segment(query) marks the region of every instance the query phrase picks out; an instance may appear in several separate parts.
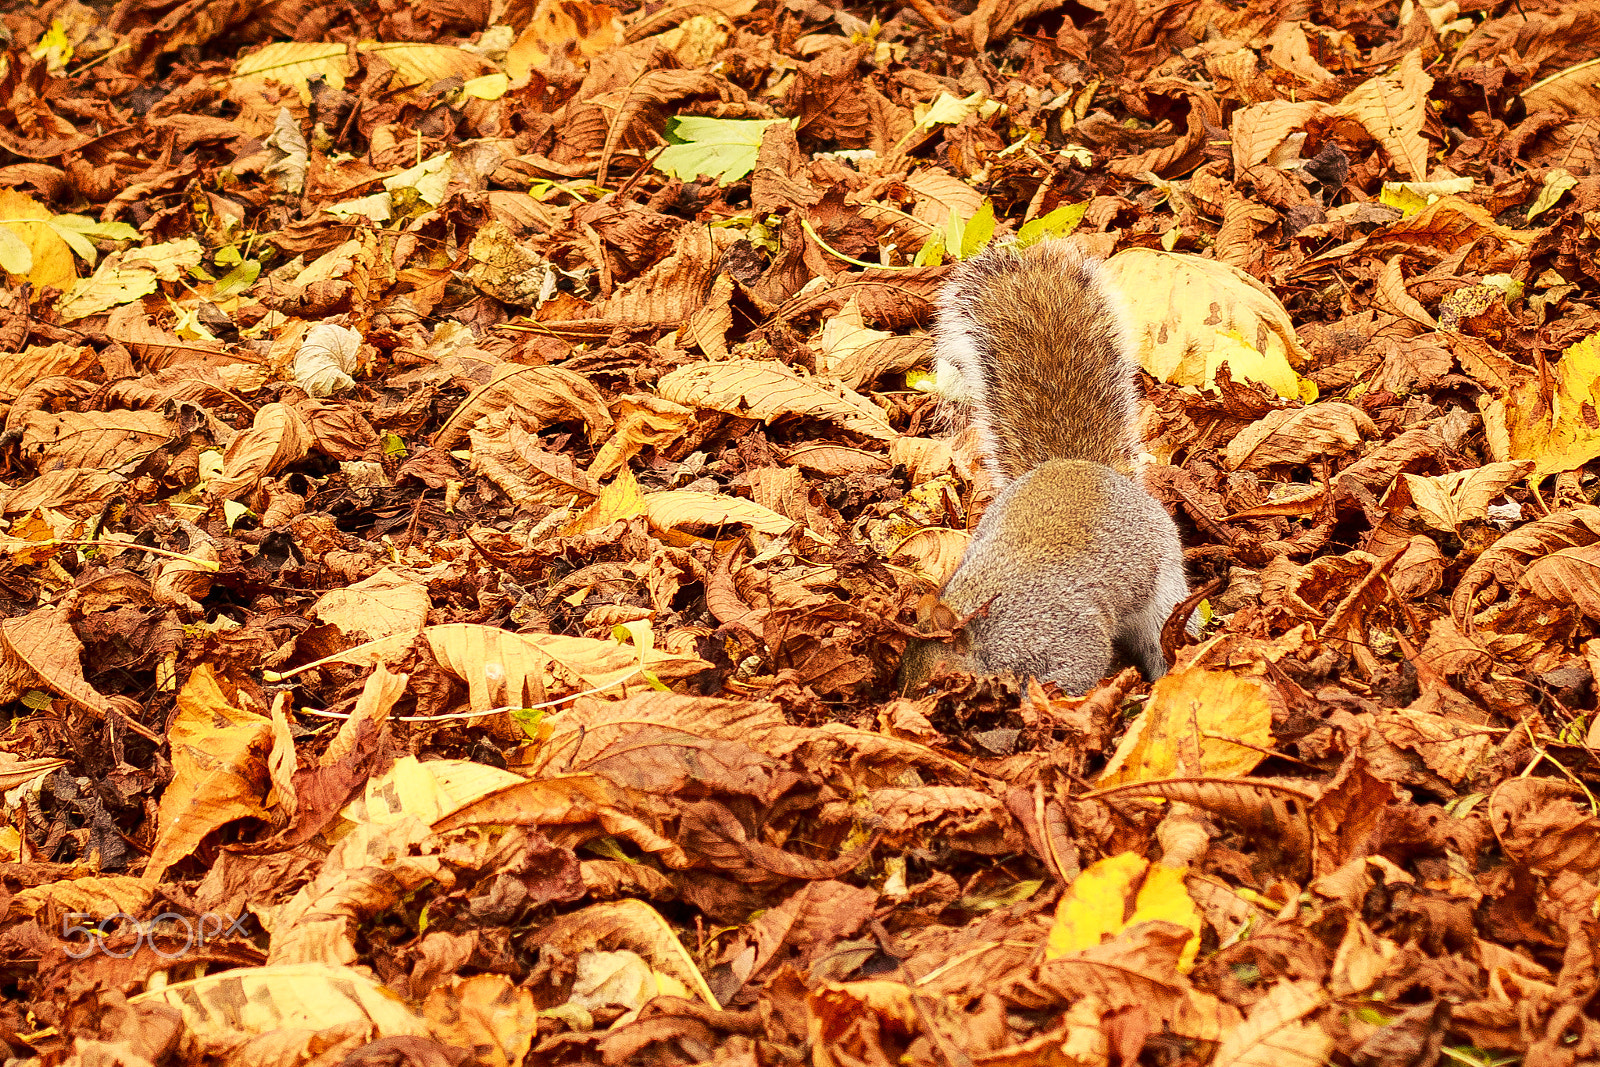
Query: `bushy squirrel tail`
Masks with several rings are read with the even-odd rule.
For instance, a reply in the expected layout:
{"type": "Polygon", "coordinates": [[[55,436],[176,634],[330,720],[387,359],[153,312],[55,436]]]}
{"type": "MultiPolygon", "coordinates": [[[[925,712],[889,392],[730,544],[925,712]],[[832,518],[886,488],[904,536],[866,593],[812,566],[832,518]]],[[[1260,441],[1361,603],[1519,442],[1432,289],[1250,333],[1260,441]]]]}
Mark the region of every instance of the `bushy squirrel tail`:
{"type": "Polygon", "coordinates": [[[1136,400],[1132,378],[1134,367],[1125,318],[1119,300],[1101,274],[1099,264],[1065,241],[1047,241],[1026,249],[995,245],[958,267],[945,288],[935,333],[939,387],[946,395],[972,404],[992,476],[1001,486],[1052,459],[1086,460],[1128,473],[1136,450],[1136,400]]]}

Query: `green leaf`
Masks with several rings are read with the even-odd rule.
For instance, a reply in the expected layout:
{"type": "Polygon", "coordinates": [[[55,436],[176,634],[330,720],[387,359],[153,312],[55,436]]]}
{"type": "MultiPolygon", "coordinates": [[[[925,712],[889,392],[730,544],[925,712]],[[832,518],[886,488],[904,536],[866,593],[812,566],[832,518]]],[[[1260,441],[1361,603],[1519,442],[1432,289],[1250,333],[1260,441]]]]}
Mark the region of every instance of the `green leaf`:
{"type": "Polygon", "coordinates": [[[960,246],[959,260],[967,260],[978,254],[992,239],[997,225],[992,201],[986,199],[976,214],[966,223],[960,246]]]}
{"type": "Polygon", "coordinates": [[[922,267],[927,266],[940,266],[944,260],[946,247],[943,235],[935,232],[927,238],[914,259],[914,266],[922,267]]]}
{"type": "Polygon", "coordinates": [[[142,236],[135,228],[125,223],[113,221],[102,221],[76,214],[55,215],[48,221],[58,231],[71,230],[93,239],[116,241],[122,240],[137,241],[142,236]]]}
{"type": "Polygon", "coordinates": [[[523,707],[510,709],[508,713],[511,718],[521,729],[529,740],[537,741],[539,737],[539,726],[545,713],[543,709],[523,707]]]}
{"type": "Polygon", "coordinates": [[[32,270],[33,262],[32,252],[28,245],[8,227],[0,225],[0,269],[15,275],[26,275],[32,270]]]}
{"type": "Polygon", "coordinates": [[[1441,197],[1469,192],[1473,187],[1473,178],[1459,178],[1424,182],[1385,182],[1381,189],[1379,199],[1381,203],[1401,211],[1404,217],[1411,216],[1441,197]]]}
{"type": "Polygon", "coordinates": [[[669,175],[684,181],[706,176],[722,182],[738,181],[754,169],[760,144],[766,127],[779,120],[731,120],[689,116],[676,116],[667,123],[666,135],[671,144],[656,156],[655,167],[669,175]]]}
{"type": "Polygon", "coordinates": [[[249,290],[259,276],[261,268],[259,261],[247,260],[240,263],[215,283],[212,295],[213,300],[221,300],[240,295],[249,290]]]}
{"type": "Polygon", "coordinates": [[[65,214],[53,216],[44,221],[69,247],[75,254],[92,266],[96,265],[99,252],[91,241],[95,240],[118,241],[138,241],[141,234],[129,224],[118,222],[103,222],[83,215],[65,214]]]}
{"type": "Polygon", "coordinates": [[[1528,210],[1526,218],[1530,221],[1555,205],[1566,192],[1578,184],[1578,179],[1564,168],[1555,168],[1546,175],[1544,184],[1534,203],[1528,210]]]}
{"type": "Polygon", "coordinates": [[[69,247],[75,254],[92,266],[96,265],[98,258],[98,250],[82,233],[71,228],[57,225],[60,216],[45,221],[50,227],[69,247]]]}
{"type": "Polygon", "coordinates": [[[1018,231],[1017,246],[1025,248],[1047,238],[1068,236],[1075,231],[1086,213],[1089,201],[1078,204],[1063,205],[1042,216],[1027,223],[1018,231]]]}

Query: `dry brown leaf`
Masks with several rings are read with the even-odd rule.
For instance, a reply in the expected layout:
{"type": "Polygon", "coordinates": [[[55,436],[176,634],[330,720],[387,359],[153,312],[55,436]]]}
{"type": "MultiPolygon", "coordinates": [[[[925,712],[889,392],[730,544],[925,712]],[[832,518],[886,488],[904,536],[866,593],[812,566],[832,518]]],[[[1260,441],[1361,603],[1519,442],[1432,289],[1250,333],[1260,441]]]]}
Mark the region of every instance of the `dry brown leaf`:
{"type": "Polygon", "coordinates": [[[1452,614],[1463,626],[1476,608],[1481,594],[1495,586],[1505,591],[1517,586],[1530,564],[1539,557],[1565,549],[1592,545],[1600,540],[1600,507],[1584,505],[1559,511],[1512,531],[1501,537],[1471,564],[1461,578],[1451,598],[1452,614]]]}
{"type": "Polygon", "coordinates": [[[1326,997],[1315,981],[1279,981],[1251,1010],[1246,1020],[1224,1035],[1213,1062],[1218,1067],[1318,1067],[1325,1063],[1334,1046],[1333,1038],[1320,1026],[1307,1018],[1326,1003],[1326,997]]]}
{"type": "Polygon", "coordinates": [[[1600,618],[1600,545],[1588,545],[1580,547],[1563,549],[1537,559],[1528,568],[1522,578],[1522,584],[1541,600],[1552,605],[1573,606],[1590,618],[1600,618]]]}
{"type": "Polygon", "coordinates": [[[1396,165],[1418,182],[1427,176],[1428,145],[1421,133],[1427,114],[1427,96],[1434,80],[1424,72],[1421,50],[1417,49],[1406,54],[1394,76],[1380,75],[1364,83],[1345,97],[1338,106],[1339,112],[1362,124],[1377,142],[1384,147],[1396,165]]]}
{"type": "Polygon", "coordinates": [[[1345,453],[1357,449],[1365,437],[1375,436],[1378,431],[1371,419],[1357,407],[1341,402],[1327,401],[1300,408],[1273,411],[1243,429],[1228,443],[1223,455],[1229,469],[1260,470],[1281,465],[1299,465],[1320,457],[1345,453]]]}
{"type": "Polygon", "coordinates": [[[714,1010],[720,1007],[699,969],[670,926],[656,910],[643,901],[626,899],[619,901],[596,904],[562,916],[537,931],[532,940],[535,944],[552,946],[568,956],[599,945],[628,947],[643,955],[656,969],[670,975],[714,1010]]]}
{"type": "Polygon", "coordinates": [[[1574,116],[1594,117],[1600,114],[1600,89],[1596,88],[1596,68],[1600,66],[1600,59],[1591,59],[1552,74],[1522,92],[1522,100],[1531,112],[1541,110],[1558,110],[1574,116]]]}
{"type": "Polygon", "coordinates": [[[526,85],[534,71],[559,74],[586,66],[589,59],[624,43],[624,29],[616,11],[606,5],[579,0],[539,0],[526,27],[511,47],[506,57],[506,70],[513,90],[526,85]]]}
{"type": "Polygon", "coordinates": [[[207,489],[221,499],[238,499],[256,490],[263,479],[302,459],[309,451],[312,433],[305,420],[295,408],[283,403],[266,404],[256,412],[251,427],[235,436],[224,453],[222,474],[208,482],[207,489]]]}
{"type": "Polygon", "coordinates": [[[1439,325],[1432,315],[1407,291],[1402,266],[1402,256],[1393,256],[1386,263],[1378,281],[1375,305],[1421,324],[1429,329],[1436,329],[1439,325]]]}
{"type": "Polygon", "coordinates": [[[241,1048],[264,1047],[261,1040],[272,1035],[298,1034],[304,1043],[326,1035],[316,1046],[332,1054],[349,1053],[375,1039],[426,1035],[427,1025],[378,980],[358,968],[312,963],[234,969],[136,994],[129,1003],[162,1005],[179,1014],[195,1055],[223,1057],[237,1054],[241,1048]]]}
{"type": "Polygon", "coordinates": [[[601,485],[566,454],[548,451],[541,447],[537,438],[523,423],[524,416],[520,407],[504,409],[482,418],[469,432],[473,469],[501,489],[519,511],[531,510],[537,506],[562,507],[574,501],[586,502],[601,494],[601,485]]]}
{"type": "Polygon", "coordinates": [[[781,363],[743,359],[719,363],[692,364],[664,376],[657,385],[662,396],[681,405],[713,409],[770,422],[786,416],[819,418],[837,422],[848,430],[874,439],[889,440],[897,436],[874,405],[853,391],[814,379],[803,378],[781,363]]]}
{"type": "Polygon", "coordinates": [[[702,530],[714,537],[724,534],[730,525],[746,525],[759,532],[779,537],[795,527],[795,521],[753,502],[719,494],[690,490],[671,490],[644,495],[645,512],[652,526],[663,531],[688,527],[702,530]]]}
{"type": "MultiPolygon", "coordinates": [[[[617,642],[549,634],[519,634],[476,624],[457,623],[432,626],[422,630],[441,666],[468,683],[472,710],[531,705],[548,685],[560,684],[605,691],[632,681],[644,670],[668,678],[684,677],[710,666],[696,657],[671,654],[654,649],[638,649],[617,642]]],[[[408,634],[398,634],[366,643],[284,673],[283,678],[328,663],[343,663],[370,666],[403,650],[413,638],[408,634]]]]}
{"type": "Polygon", "coordinates": [[[176,427],[158,410],[137,411],[117,410],[93,412],[28,413],[21,427],[20,455],[34,468],[118,468],[131,464],[159,447],[173,436],[176,427]]]}
{"type": "Polygon", "coordinates": [[[434,436],[432,444],[441,449],[451,449],[483,417],[514,408],[525,416],[525,423],[537,431],[559,421],[581,421],[595,434],[610,429],[612,421],[603,399],[593,385],[581,376],[557,367],[531,367],[514,364],[502,364],[496,368],[489,382],[476,389],[464,399],[434,436]]]}
{"type": "Polygon", "coordinates": [[[1489,505],[1503,494],[1507,488],[1526,477],[1535,466],[1532,460],[1509,463],[1495,463],[1464,471],[1432,477],[1404,474],[1400,475],[1410,493],[1413,504],[1423,522],[1435,529],[1457,532],[1462,523],[1486,519],[1489,505]]]}
{"type": "Polygon", "coordinates": [[[604,479],[617,472],[646,446],[660,450],[687,434],[693,422],[693,409],[656,396],[645,394],[630,394],[613,401],[614,430],[596,456],[588,472],[594,479],[604,479]]]}
{"type": "Polygon", "coordinates": [[[1278,146],[1297,131],[1303,128],[1310,119],[1329,110],[1327,106],[1315,101],[1272,100],[1238,109],[1233,113],[1231,123],[1233,164],[1236,173],[1242,174],[1249,168],[1266,160],[1278,146]]]}
{"type": "Polygon", "coordinates": [[[86,375],[97,362],[94,351],[88,347],[65,343],[58,343],[45,346],[32,344],[20,353],[9,354],[0,365],[0,400],[12,400],[30,386],[43,379],[56,376],[79,377],[86,375]]]}
{"type": "Polygon", "coordinates": [[[421,631],[432,603],[425,584],[385,566],[370,577],[341,589],[331,590],[320,598],[311,609],[317,617],[340,628],[345,634],[370,639],[399,634],[411,635],[421,631]]]}
{"type": "Polygon", "coordinates": [[[272,722],[265,714],[240,708],[229,698],[209,665],[202,664],[190,675],[178,697],[178,710],[167,732],[172,752],[173,779],[161,797],[159,838],[154,843],[144,877],[149,882],[158,882],[169,867],[191,853],[208,833],[241,818],[267,818],[263,780],[266,776],[266,757],[272,746],[272,722]]]}

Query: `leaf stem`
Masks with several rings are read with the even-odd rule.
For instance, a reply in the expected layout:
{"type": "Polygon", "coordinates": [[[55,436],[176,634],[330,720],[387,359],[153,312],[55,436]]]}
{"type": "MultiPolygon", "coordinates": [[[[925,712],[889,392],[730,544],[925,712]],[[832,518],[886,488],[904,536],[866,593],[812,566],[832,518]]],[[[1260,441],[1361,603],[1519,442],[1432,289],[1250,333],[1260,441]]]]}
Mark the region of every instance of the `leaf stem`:
{"type": "Polygon", "coordinates": [[[913,266],[892,266],[868,262],[850,257],[828,245],[818,234],[809,220],[802,218],[801,225],[803,231],[827,253],[845,262],[865,268],[896,271],[911,270],[913,266]]]}
{"type": "Polygon", "coordinates": [[[53,538],[35,543],[42,545],[56,544],[61,545],[100,547],[135,550],[187,562],[212,573],[220,572],[220,565],[217,561],[206,560],[165,549],[114,540],[90,539],[59,539],[53,538]]]}

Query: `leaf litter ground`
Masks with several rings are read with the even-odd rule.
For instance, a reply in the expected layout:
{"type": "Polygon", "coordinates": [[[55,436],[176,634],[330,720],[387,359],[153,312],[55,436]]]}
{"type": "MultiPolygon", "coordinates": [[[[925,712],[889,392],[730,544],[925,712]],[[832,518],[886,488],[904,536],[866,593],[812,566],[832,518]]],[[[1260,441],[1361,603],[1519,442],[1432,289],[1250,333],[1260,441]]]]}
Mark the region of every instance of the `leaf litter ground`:
{"type": "Polygon", "coordinates": [[[228,0],[8,4],[0,97],[1,686],[5,703],[1,1038],[14,1058],[56,1063],[447,1064],[1572,1064],[1600,1062],[1596,674],[1600,669],[1600,406],[1598,13],[1560,0],[1242,4],[1208,0],[914,0],[905,7],[741,0],[665,3],[228,0]],[[1071,236],[1126,288],[1140,349],[1147,482],[1182,523],[1200,629],[1167,628],[1175,670],[1152,687],[1127,668],[1082,698],[1008,681],[941,675],[929,694],[896,695],[894,669],[991,493],[971,433],[928,391],[926,326],[949,265],[994,241],[1071,236]]]}

